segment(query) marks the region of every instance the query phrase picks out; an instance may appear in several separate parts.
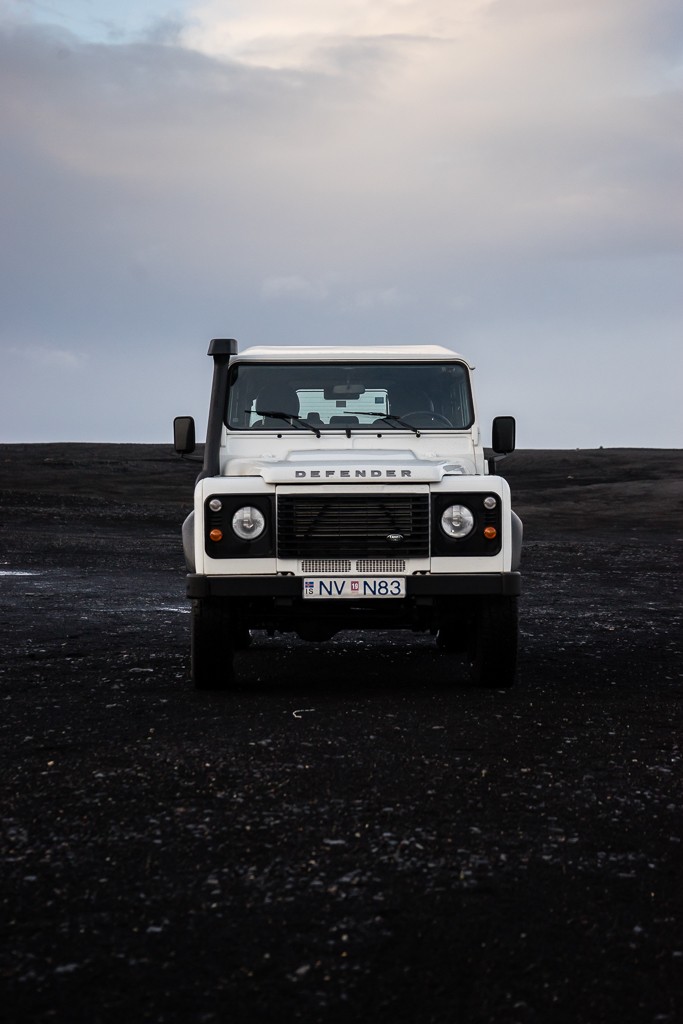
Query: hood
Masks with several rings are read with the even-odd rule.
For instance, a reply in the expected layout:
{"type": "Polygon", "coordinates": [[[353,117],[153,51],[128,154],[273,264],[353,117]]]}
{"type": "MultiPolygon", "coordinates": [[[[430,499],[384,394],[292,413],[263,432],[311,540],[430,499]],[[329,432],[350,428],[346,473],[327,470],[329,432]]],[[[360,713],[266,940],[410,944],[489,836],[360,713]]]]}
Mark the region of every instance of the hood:
{"type": "Polygon", "coordinates": [[[418,458],[413,451],[360,450],[292,451],[283,459],[269,456],[233,458],[228,461],[223,472],[231,476],[259,476],[269,484],[322,483],[427,483],[440,482],[445,475],[471,475],[476,471],[471,460],[461,456],[449,460],[442,455],[430,457],[423,454],[418,458]]]}

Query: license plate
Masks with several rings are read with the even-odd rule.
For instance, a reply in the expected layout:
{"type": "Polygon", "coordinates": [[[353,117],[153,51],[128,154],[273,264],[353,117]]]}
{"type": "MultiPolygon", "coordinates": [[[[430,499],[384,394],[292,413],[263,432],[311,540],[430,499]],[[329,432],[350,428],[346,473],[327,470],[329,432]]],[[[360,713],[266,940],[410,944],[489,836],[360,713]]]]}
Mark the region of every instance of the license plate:
{"type": "Polygon", "coordinates": [[[307,577],[303,579],[303,597],[311,599],[335,599],[402,598],[406,596],[405,577],[359,577],[307,577]]]}

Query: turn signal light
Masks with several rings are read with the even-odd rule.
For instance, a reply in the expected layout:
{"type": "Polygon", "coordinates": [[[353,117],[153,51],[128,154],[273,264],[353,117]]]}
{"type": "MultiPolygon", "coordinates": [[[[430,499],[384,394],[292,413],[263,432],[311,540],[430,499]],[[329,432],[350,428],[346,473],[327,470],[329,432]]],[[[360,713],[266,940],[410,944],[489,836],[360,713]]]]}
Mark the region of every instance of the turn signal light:
{"type": "Polygon", "coordinates": [[[222,530],[218,529],[212,529],[209,534],[210,540],[214,542],[218,542],[222,540],[223,536],[222,530]]]}
{"type": "Polygon", "coordinates": [[[491,540],[495,539],[497,535],[497,531],[495,527],[491,526],[487,526],[483,531],[485,539],[491,540]]]}

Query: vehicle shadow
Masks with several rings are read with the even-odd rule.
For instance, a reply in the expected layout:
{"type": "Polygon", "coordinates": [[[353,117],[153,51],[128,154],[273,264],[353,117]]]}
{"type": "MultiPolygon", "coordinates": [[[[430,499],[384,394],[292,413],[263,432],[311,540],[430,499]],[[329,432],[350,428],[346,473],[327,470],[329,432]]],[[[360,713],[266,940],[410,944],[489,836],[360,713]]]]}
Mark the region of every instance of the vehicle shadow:
{"type": "Polygon", "coordinates": [[[393,692],[439,691],[469,686],[466,664],[462,658],[441,652],[432,637],[415,636],[399,632],[374,633],[366,637],[356,632],[340,634],[328,642],[312,643],[286,637],[272,638],[256,634],[250,647],[236,655],[234,692],[246,691],[263,693],[293,691],[301,695],[393,692]]]}

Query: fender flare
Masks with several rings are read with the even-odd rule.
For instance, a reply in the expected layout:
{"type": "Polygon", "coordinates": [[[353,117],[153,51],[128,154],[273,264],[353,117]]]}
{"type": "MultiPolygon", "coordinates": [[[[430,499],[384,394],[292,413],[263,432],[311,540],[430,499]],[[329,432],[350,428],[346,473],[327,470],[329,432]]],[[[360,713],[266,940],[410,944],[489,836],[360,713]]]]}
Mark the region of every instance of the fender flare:
{"type": "Polygon", "coordinates": [[[511,534],[512,548],[511,571],[518,571],[521,562],[523,535],[523,523],[519,516],[513,511],[511,511],[511,534]]]}
{"type": "Polygon", "coordinates": [[[195,515],[193,510],[182,523],[182,541],[185,560],[188,572],[196,572],[194,545],[194,521],[195,515]]]}

